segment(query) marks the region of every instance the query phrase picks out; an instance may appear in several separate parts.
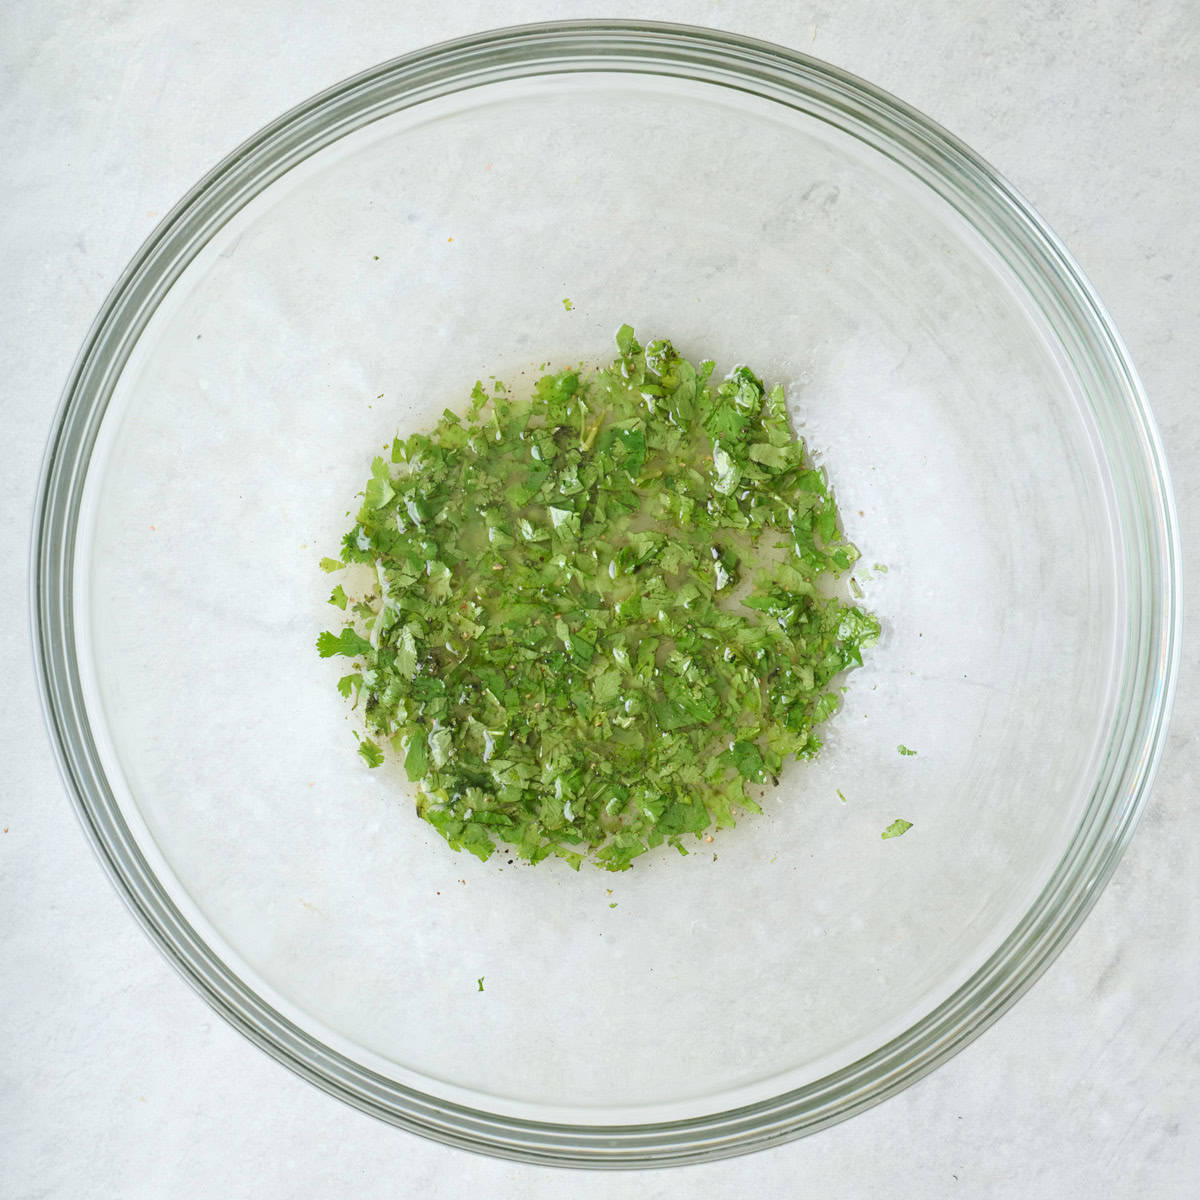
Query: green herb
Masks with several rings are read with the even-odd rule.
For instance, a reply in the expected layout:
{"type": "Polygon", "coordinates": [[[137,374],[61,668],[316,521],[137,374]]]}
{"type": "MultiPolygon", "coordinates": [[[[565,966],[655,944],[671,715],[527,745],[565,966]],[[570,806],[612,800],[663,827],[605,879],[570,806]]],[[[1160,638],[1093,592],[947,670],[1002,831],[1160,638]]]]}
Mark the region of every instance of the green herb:
{"type": "Polygon", "coordinates": [[[329,599],[329,603],[345,611],[347,604],[347,596],[341,584],[334,586],[329,599]]]}
{"type": "Polygon", "coordinates": [[[881,837],[887,839],[901,836],[912,827],[912,822],[902,819],[896,819],[882,832],[881,837]]]}
{"type": "Polygon", "coordinates": [[[573,310],[574,306],[573,302],[568,298],[563,298],[562,302],[564,309],[568,312],[573,310]]]}
{"type": "Polygon", "coordinates": [[[380,766],[384,760],[383,752],[377,744],[368,738],[364,738],[359,741],[358,751],[369,767],[374,768],[380,766]]]}
{"type": "Polygon", "coordinates": [[[326,572],[331,572],[344,569],[345,565],[342,561],[328,557],[323,557],[320,561],[319,565],[322,570],[326,572]]]}
{"type": "Polygon", "coordinates": [[[484,988],[483,983],[484,977],[478,977],[477,982],[477,988],[478,992],[484,992],[484,988]]]}
{"type": "Polygon", "coordinates": [[[356,633],[352,627],[348,626],[337,636],[327,631],[320,634],[317,640],[317,647],[320,657],[324,658],[340,654],[349,657],[361,656],[368,657],[371,653],[371,644],[356,633]]]}
{"type": "Polygon", "coordinates": [[[918,753],[914,750],[909,748],[902,744],[897,746],[898,753],[903,756],[914,756],[918,753]]]}
{"type": "Polygon", "coordinates": [[[843,804],[847,802],[846,798],[840,789],[835,789],[836,793],[843,804]]]}
{"type": "Polygon", "coordinates": [[[465,416],[447,410],[432,432],[394,440],[389,461],[374,459],[357,521],[342,541],[342,561],[371,568],[378,591],[353,607],[354,625],[318,637],[318,652],[360,659],[362,672],[342,677],[340,692],[363,699],[367,729],[391,746],[417,790],[417,811],[454,847],[487,859],[500,844],[532,863],[553,856],[619,870],[664,841],[686,854],[681,838],[733,825],[737,814],[759,812],[758,793],[777,780],[787,760],[812,758],[820,748],[819,726],[838,709],[838,678],[879,635],[876,618],[829,586],[859,558],[842,534],[827,480],[790,429],[782,388],[767,389],[746,366],[714,384],[712,362],[692,365],[662,339],[642,347],[628,324],[618,330],[616,363],[587,375],[568,369],[539,378],[527,402],[476,384],[465,416]]]}

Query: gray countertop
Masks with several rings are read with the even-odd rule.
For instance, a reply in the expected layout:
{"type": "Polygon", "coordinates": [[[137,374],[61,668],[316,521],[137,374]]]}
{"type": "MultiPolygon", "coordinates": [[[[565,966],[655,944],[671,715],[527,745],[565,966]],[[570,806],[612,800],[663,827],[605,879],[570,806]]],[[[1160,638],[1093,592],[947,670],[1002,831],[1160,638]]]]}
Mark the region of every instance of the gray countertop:
{"type": "Polygon", "coordinates": [[[983,154],[1029,197],[1089,274],[1129,345],[1159,422],[1176,485],[1186,564],[1199,538],[1200,225],[1195,192],[1200,149],[1200,10],[1193,1],[1008,4],[935,0],[913,7],[861,0],[826,6],[770,0],[635,5],[513,0],[394,4],[365,0],[323,5],[261,0],[246,5],[49,0],[0,13],[0,132],[6,208],[2,229],[3,469],[0,473],[0,605],[8,633],[0,644],[0,951],[1,1193],[6,1197],[516,1197],[860,1197],[1183,1198],[1200,1192],[1200,824],[1196,759],[1200,671],[1195,640],[1185,638],[1177,705],[1166,755],[1139,829],[1111,884],[1068,949],[1014,1009],[952,1061],[898,1097],[840,1126],[776,1150],[707,1166],[637,1174],[568,1173],[469,1156],[392,1129],[346,1108],[280,1068],[224,1024],[185,986],[131,920],[86,844],[52,760],[37,701],[27,629],[26,557],[38,465],[60,390],[78,345],[110,285],[159,218],[203,172],[252,131],[314,91],[381,59],[482,28],[548,18],[634,16],[712,25],[793,46],[866,77],[931,115],[983,154]]]}

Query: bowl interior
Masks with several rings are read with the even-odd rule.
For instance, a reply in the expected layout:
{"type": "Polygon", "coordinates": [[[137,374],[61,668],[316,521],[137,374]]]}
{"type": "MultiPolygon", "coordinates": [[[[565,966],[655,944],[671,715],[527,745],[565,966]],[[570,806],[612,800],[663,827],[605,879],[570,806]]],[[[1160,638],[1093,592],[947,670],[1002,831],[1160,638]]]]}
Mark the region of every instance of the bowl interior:
{"type": "Polygon", "coordinates": [[[1006,937],[1055,867],[1090,801],[1112,714],[1123,633],[1109,475],[1085,403],[1042,314],[999,253],[898,163],[810,113],[709,84],[614,72],[497,82],[399,111],[343,139],[275,182],[217,234],[169,292],[122,374],[89,468],[76,565],[76,625],[90,721],[121,810],[176,905],[254,990],[320,1039],[389,1079],[488,1111],[562,1122],[633,1123],[709,1114],[814,1081],[890,1040],[951,993],[1006,937]],[[621,321],[726,368],[743,361],[787,388],[794,424],[831,475],[849,532],[865,555],[857,576],[886,633],[852,677],[819,761],[790,767],[754,817],[683,858],[664,846],[620,876],[548,862],[535,869],[453,854],[415,815],[402,771],[362,766],[332,663],[316,659],[315,633],[338,622],[317,559],[335,552],[373,452],[462,403],[477,377],[528,386],[542,365],[607,359],[621,321]],[[896,816],[914,822],[902,839],[879,837],[896,816]]]}

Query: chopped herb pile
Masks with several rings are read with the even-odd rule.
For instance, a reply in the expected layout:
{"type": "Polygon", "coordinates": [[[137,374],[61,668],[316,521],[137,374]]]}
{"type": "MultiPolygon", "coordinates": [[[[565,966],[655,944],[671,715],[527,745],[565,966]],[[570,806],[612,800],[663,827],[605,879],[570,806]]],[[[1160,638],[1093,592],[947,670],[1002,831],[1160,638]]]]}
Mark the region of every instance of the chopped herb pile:
{"type": "MultiPolygon", "coordinates": [[[[624,325],[613,365],[584,377],[573,369],[543,376],[526,403],[476,385],[465,417],[448,410],[432,432],[394,440],[390,462],[375,458],[357,522],[343,540],[341,562],[374,568],[372,593],[349,607],[355,622],[318,638],[319,654],[358,660],[337,685],[343,696],[363,701],[368,732],[393,747],[418,790],[417,810],[453,846],[487,859],[500,844],[533,863],[554,854],[577,866],[585,856],[614,871],[665,841],[686,854],[681,838],[733,825],[736,813],[761,811],[751,791],[775,782],[787,759],[810,758],[821,748],[817,729],[839,706],[834,681],[879,634],[875,617],[820,585],[846,571],[859,555],[843,537],[828,484],[789,427],[782,388],[767,389],[746,366],[714,384],[711,361],[694,367],[662,339],[642,348],[624,325]]],[[[358,749],[370,767],[384,758],[379,743],[365,736],[358,749]]],[[[339,586],[330,601],[341,608],[346,594],[339,586]]]]}

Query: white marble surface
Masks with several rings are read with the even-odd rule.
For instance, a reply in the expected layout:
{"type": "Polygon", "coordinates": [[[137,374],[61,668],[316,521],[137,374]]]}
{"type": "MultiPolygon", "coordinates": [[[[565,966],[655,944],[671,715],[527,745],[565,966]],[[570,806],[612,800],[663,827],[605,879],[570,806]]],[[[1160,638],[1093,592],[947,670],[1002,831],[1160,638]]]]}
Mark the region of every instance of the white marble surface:
{"type": "Polygon", "coordinates": [[[287,1073],[233,1032],[180,981],[131,920],[88,849],[52,763],[35,694],[27,631],[26,556],[38,464],[57,397],[79,342],[112,281],[163,212],[219,157],[259,126],[313,91],[380,59],[479,28],[554,17],[639,16],[708,24],[796,46],[874,80],[938,119],[991,160],[1030,197],[1090,274],[1131,348],[1153,403],[1175,476],[1186,562],[1200,547],[1200,432],[1193,389],[1200,374],[1200,233],[1194,190],[1200,151],[1200,11],[1193,0],[995,5],[934,0],[913,7],[858,0],[825,6],[769,0],[634,5],[512,0],[394,4],[365,0],[323,5],[282,0],[200,7],[177,0],[43,0],[0,10],[0,168],[6,204],[0,235],[3,468],[0,472],[0,681],[0,1130],[0,1194],[7,1198],[219,1197],[738,1197],[754,1195],[1176,1199],[1200,1194],[1200,826],[1195,800],[1200,654],[1187,640],[1172,734],[1154,793],[1130,850],[1084,928],[1037,986],[989,1032],[924,1082],[851,1122],[775,1151],[701,1167],[642,1174],[567,1173],[494,1161],[437,1146],[360,1116],[287,1073]]]}

